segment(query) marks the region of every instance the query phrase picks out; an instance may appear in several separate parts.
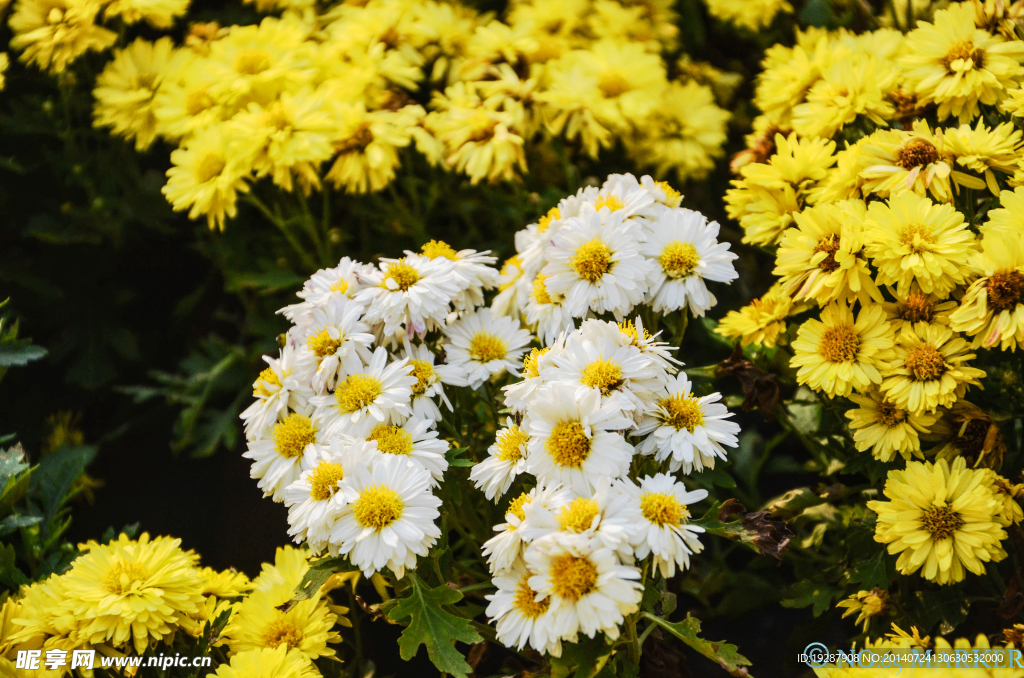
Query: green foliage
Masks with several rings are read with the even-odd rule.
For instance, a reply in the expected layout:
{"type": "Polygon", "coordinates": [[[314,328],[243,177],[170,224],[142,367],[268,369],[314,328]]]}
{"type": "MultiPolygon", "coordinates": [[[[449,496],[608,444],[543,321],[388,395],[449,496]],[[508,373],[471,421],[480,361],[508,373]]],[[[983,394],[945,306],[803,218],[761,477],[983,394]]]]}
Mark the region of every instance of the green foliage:
{"type": "Polygon", "coordinates": [[[645,612],[643,616],[654,624],[666,630],[684,643],[704,656],[718,663],[721,667],[732,675],[749,675],[742,667],[751,665],[751,662],[739,653],[736,646],[727,643],[708,641],[700,637],[701,626],[699,620],[688,615],[683,621],[673,623],[661,618],[645,612]]]}

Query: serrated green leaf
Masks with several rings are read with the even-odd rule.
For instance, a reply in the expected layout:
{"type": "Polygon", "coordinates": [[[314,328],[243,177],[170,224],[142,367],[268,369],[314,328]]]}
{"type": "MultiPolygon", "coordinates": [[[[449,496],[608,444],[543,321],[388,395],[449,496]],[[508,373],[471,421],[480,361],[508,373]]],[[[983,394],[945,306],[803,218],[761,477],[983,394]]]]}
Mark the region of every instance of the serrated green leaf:
{"type": "Polygon", "coordinates": [[[6,343],[0,343],[0,367],[5,367],[23,366],[31,362],[38,360],[46,356],[47,352],[45,348],[32,344],[30,339],[21,339],[6,343]]]}
{"type": "Polygon", "coordinates": [[[787,595],[780,603],[783,607],[794,608],[812,607],[813,616],[817,617],[830,608],[833,602],[842,596],[842,591],[826,583],[813,581],[802,581],[792,586],[787,595]]]}
{"type": "Polygon", "coordinates": [[[856,565],[850,572],[850,582],[860,584],[863,589],[868,590],[878,587],[884,590],[888,588],[889,581],[887,574],[886,549],[882,547],[875,556],[856,565]]]}
{"type": "Polygon", "coordinates": [[[0,537],[9,534],[22,527],[27,527],[38,523],[42,521],[42,516],[33,516],[11,515],[0,521],[0,537]]]}
{"type": "Polygon", "coordinates": [[[738,648],[734,645],[719,641],[709,641],[700,637],[700,621],[689,615],[682,621],[673,623],[645,611],[642,616],[665,629],[690,647],[709,659],[716,662],[725,670],[734,675],[750,675],[743,672],[742,666],[751,666],[751,662],[738,652],[738,648]]]}
{"type": "Polygon", "coordinates": [[[469,620],[457,616],[445,610],[443,606],[456,604],[462,598],[462,594],[446,586],[431,589],[414,573],[407,573],[411,586],[407,596],[400,599],[395,606],[388,611],[388,619],[407,625],[399,640],[400,656],[405,660],[410,660],[415,656],[420,645],[425,645],[431,662],[442,672],[463,678],[473,670],[455,647],[455,641],[471,644],[481,642],[482,638],[474,629],[469,620]]]}

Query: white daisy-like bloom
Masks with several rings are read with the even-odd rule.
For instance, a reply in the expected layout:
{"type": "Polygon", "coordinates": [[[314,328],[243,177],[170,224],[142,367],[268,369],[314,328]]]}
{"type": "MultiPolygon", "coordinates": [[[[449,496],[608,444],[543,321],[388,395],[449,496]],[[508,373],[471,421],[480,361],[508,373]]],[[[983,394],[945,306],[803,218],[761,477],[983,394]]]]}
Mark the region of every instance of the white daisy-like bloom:
{"type": "Polygon", "coordinates": [[[413,418],[427,419],[436,422],[441,420],[442,414],[434,398],[439,398],[452,412],[453,408],[444,391],[443,385],[460,386],[467,386],[467,380],[461,370],[445,364],[436,364],[436,355],[424,344],[411,344],[407,338],[403,341],[403,350],[400,357],[408,360],[413,369],[411,373],[417,380],[412,389],[413,394],[411,404],[413,418]]]}
{"type": "Polygon", "coordinates": [[[335,298],[355,299],[356,294],[363,286],[358,277],[358,273],[367,274],[374,270],[373,266],[355,261],[344,256],[336,267],[318,270],[305,282],[302,290],[297,293],[302,302],[284,307],[278,311],[292,322],[301,327],[311,322],[310,315],[315,308],[324,306],[328,300],[335,298]]]}
{"type": "Polygon", "coordinates": [[[536,392],[546,383],[544,375],[548,370],[552,360],[563,350],[568,333],[563,333],[549,347],[540,349],[534,348],[523,358],[522,381],[501,387],[505,394],[504,402],[513,412],[521,413],[526,411],[536,392]]]}
{"type": "Polygon", "coordinates": [[[518,320],[510,317],[493,317],[490,308],[484,308],[476,312],[465,315],[445,329],[446,340],[445,347],[447,364],[460,370],[466,377],[470,387],[476,389],[491,377],[506,372],[517,375],[520,360],[531,339],[530,333],[522,328],[518,320]]]}
{"type": "Polygon", "coordinates": [[[664,181],[655,181],[650,175],[643,175],[639,184],[649,193],[656,203],[672,208],[679,207],[682,200],[682,195],[669,184],[664,181]]]}
{"type": "Polygon", "coordinates": [[[454,275],[454,262],[442,257],[431,260],[419,257],[414,259],[381,259],[379,268],[367,273],[360,273],[358,277],[364,288],[357,293],[356,300],[368,307],[364,319],[369,324],[382,324],[383,337],[393,337],[402,329],[408,337],[414,334],[422,336],[429,330],[442,327],[450,311],[450,303],[460,290],[454,275]]]}
{"type": "Polygon", "coordinates": [[[329,535],[346,501],[345,495],[340,491],[340,483],[347,473],[352,473],[357,466],[365,466],[368,462],[368,447],[365,442],[334,438],[329,445],[314,445],[305,458],[306,467],[297,479],[284,489],[283,500],[288,510],[289,534],[297,544],[306,541],[315,555],[327,550],[333,555],[338,555],[338,546],[329,544],[329,535]]]}
{"type": "Polygon", "coordinates": [[[440,516],[438,509],[442,502],[430,492],[431,477],[429,472],[406,459],[393,455],[385,455],[370,467],[358,465],[342,480],[340,488],[346,503],[330,532],[330,544],[335,547],[368,577],[387,566],[400,580],[408,569],[414,569],[417,557],[426,555],[441,534],[434,521],[440,516]]]}
{"type": "Polygon", "coordinates": [[[402,456],[428,471],[432,477],[431,487],[437,487],[449,465],[445,455],[450,446],[448,442],[438,438],[438,432],[432,429],[433,422],[429,419],[411,418],[400,426],[384,423],[377,424],[365,438],[373,452],[374,457],[383,456],[402,456]]]}
{"type": "Polygon", "coordinates": [[[311,401],[314,393],[309,385],[312,374],[308,370],[304,371],[300,369],[297,353],[294,347],[287,345],[281,350],[279,359],[263,355],[264,361],[269,365],[261,373],[253,385],[253,394],[256,399],[239,417],[243,420],[247,440],[255,440],[269,436],[269,430],[277,421],[281,420],[291,412],[297,412],[308,416],[312,410],[311,401]]]}
{"type": "Polygon", "coordinates": [[[729,242],[721,243],[717,240],[720,228],[717,222],[709,222],[701,213],[686,209],[663,208],[649,222],[645,239],[640,250],[652,263],[648,279],[647,303],[652,303],[653,311],[665,314],[688,307],[694,317],[704,316],[705,312],[717,303],[715,296],[707,289],[706,280],[727,283],[739,277],[732,263],[738,256],[729,250],[729,242]]]}
{"type": "Polygon", "coordinates": [[[595,210],[606,209],[611,213],[619,213],[623,219],[629,219],[635,217],[648,217],[652,215],[656,204],[654,194],[645,187],[631,174],[610,174],[590,204],[595,210]]]}
{"type": "Polygon", "coordinates": [[[473,466],[469,477],[476,487],[484,492],[487,499],[498,502],[518,475],[525,471],[526,466],[528,434],[509,416],[506,420],[506,427],[497,430],[495,443],[488,447],[488,458],[473,466]]]}
{"type": "Polygon", "coordinates": [[[638,448],[645,455],[653,454],[659,462],[668,460],[671,473],[682,469],[684,474],[714,468],[716,458],[726,459],[726,451],[723,446],[738,447],[739,424],[725,420],[733,415],[720,401],[722,397],[718,392],[702,397],[693,396],[690,381],[685,373],[681,372],[671,380],[653,409],[649,409],[634,436],[648,436],[638,448]]]}
{"type": "Polygon", "coordinates": [[[491,573],[496,574],[512,568],[516,562],[520,560],[526,543],[520,529],[525,518],[525,511],[524,507],[535,502],[543,506],[552,501],[563,490],[558,484],[547,487],[540,486],[523,493],[511,500],[505,515],[506,522],[493,526],[496,535],[483,544],[482,553],[487,558],[491,573]]]}
{"type": "Polygon", "coordinates": [[[533,573],[528,582],[539,598],[550,600],[551,634],[564,640],[573,640],[579,632],[591,638],[602,631],[611,640],[617,640],[624,617],[638,610],[642,595],[641,574],[637,567],[621,564],[614,551],[582,536],[554,533],[543,539],[533,542],[525,553],[526,566],[533,573]]]}
{"type": "Polygon", "coordinates": [[[411,373],[413,368],[405,358],[388,363],[388,351],[383,347],[377,347],[363,371],[350,375],[337,384],[333,394],[313,397],[311,401],[316,408],[313,416],[314,422],[328,438],[340,434],[364,438],[377,424],[401,422],[412,413],[410,403],[412,396],[412,388],[418,381],[411,373]]]}
{"type": "Polygon", "coordinates": [[[254,460],[250,472],[251,478],[259,480],[258,486],[263,492],[265,497],[272,497],[274,502],[282,502],[285,488],[298,479],[303,470],[309,468],[310,459],[317,446],[319,432],[311,418],[293,411],[273,426],[270,436],[265,439],[248,442],[248,449],[242,457],[254,460]]]}
{"type": "Polygon", "coordinates": [[[420,257],[428,260],[443,258],[454,262],[453,275],[460,289],[459,293],[453,300],[454,308],[459,311],[473,310],[484,303],[484,291],[496,287],[499,280],[499,271],[493,267],[497,260],[489,251],[480,252],[470,249],[456,251],[449,245],[442,241],[431,240],[423,246],[420,254],[406,251],[407,259],[420,257]]]}
{"type": "Polygon", "coordinates": [[[530,572],[519,563],[514,567],[493,577],[492,582],[497,590],[485,597],[490,601],[485,614],[496,624],[496,638],[507,647],[521,650],[527,643],[539,652],[558,658],[561,654],[561,639],[551,634],[551,616],[548,598],[537,601],[537,593],[529,586],[530,572]]]}
{"type": "Polygon", "coordinates": [[[551,294],[559,294],[565,297],[565,305],[574,317],[584,317],[589,310],[598,313],[611,313],[619,320],[644,299],[647,289],[646,279],[652,264],[639,253],[640,243],[638,239],[644,232],[632,223],[624,224],[621,210],[609,214],[605,208],[598,212],[589,211],[571,219],[553,238],[553,243],[547,254],[548,261],[543,270],[547,291],[551,294]]]}
{"type": "Polygon", "coordinates": [[[573,315],[565,304],[565,299],[563,295],[549,293],[546,283],[546,276],[539,272],[534,279],[525,309],[528,323],[540,340],[544,343],[550,343],[564,331],[574,329],[575,325],[573,315]]]}
{"type": "Polygon", "coordinates": [[[641,516],[633,539],[637,558],[646,558],[649,553],[654,555],[654,564],[665,578],[673,577],[677,566],[682,570],[689,568],[689,555],[702,552],[703,547],[696,536],[704,532],[704,528],[687,524],[691,514],[689,506],[706,498],[709,494],[704,490],[687,491],[683,483],[663,472],[652,477],[648,476],[641,480],[638,495],[641,516]]]}
{"type": "Polygon", "coordinates": [[[316,394],[322,394],[328,389],[333,389],[339,380],[343,380],[350,374],[358,373],[370,359],[370,346],[374,339],[369,326],[361,320],[365,308],[356,301],[340,295],[328,299],[324,304],[313,309],[310,315],[310,322],[304,326],[298,339],[298,363],[301,369],[314,372],[311,385],[316,394]]]}
{"type": "MultiPolygon", "coordinates": [[[[611,327],[612,323],[605,323],[600,330],[608,333],[615,337],[617,341],[637,347],[641,352],[649,357],[664,371],[666,380],[669,375],[675,374],[684,363],[674,358],[672,354],[676,347],[669,346],[668,342],[658,341],[661,331],[652,335],[643,326],[642,319],[638,316],[633,320],[628,320],[615,326],[617,336],[611,327]]],[[[588,331],[598,331],[597,320],[588,320],[581,327],[586,326],[588,331]]]]}
{"type": "Polygon", "coordinates": [[[596,490],[591,497],[582,497],[567,489],[555,495],[546,505],[527,505],[524,510],[525,518],[522,528],[523,539],[529,543],[556,533],[583,535],[593,540],[601,547],[615,551],[623,561],[629,561],[633,554],[632,544],[635,540],[634,534],[642,519],[639,502],[633,485],[628,479],[612,480],[603,478],[598,481],[596,490]]]}
{"type": "Polygon", "coordinates": [[[497,286],[499,291],[491,302],[492,313],[496,316],[511,316],[518,317],[525,307],[531,289],[530,278],[525,277],[521,264],[521,259],[519,255],[515,255],[504,262],[500,270],[497,286]]]}
{"type": "Polygon", "coordinates": [[[590,496],[601,478],[619,478],[627,473],[634,450],[625,440],[621,431],[633,427],[633,420],[625,416],[614,401],[603,405],[600,392],[596,390],[580,392],[572,385],[555,382],[544,386],[536,395],[529,408],[527,431],[529,435],[527,469],[544,484],[559,484],[570,488],[581,496],[590,496]]]}

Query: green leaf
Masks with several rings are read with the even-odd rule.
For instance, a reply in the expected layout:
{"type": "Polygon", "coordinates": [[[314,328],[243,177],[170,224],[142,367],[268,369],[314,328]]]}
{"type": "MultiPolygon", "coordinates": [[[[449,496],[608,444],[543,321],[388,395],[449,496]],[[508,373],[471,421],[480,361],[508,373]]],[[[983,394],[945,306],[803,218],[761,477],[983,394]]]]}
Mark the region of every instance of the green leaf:
{"type": "Polygon", "coordinates": [[[751,665],[750,661],[738,652],[738,648],[734,645],[719,641],[709,641],[700,637],[700,621],[689,615],[682,621],[674,623],[644,611],[642,616],[665,629],[696,651],[715,662],[732,675],[748,675],[742,667],[751,665]]]}
{"type": "Polygon", "coordinates": [[[868,560],[862,561],[851,570],[850,577],[851,583],[859,583],[863,589],[868,590],[878,587],[884,590],[888,589],[889,581],[887,574],[886,548],[878,548],[877,554],[868,560]]]}
{"type": "Polygon", "coordinates": [[[811,581],[802,581],[792,586],[787,595],[780,603],[783,607],[792,608],[800,608],[813,606],[812,613],[816,617],[831,608],[832,602],[842,596],[842,590],[831,586],[827,583],[811,581]]]}
{"type": "Polygon", "coordinates": [[[14,546],[11,543],[6,545],[0,545],[0,584],[9,589],[17,589],[22,585],[28,583],[29,579],[20,571],[16,564],[16,554],[14,546]]]}
{"type": "Polygon", "coordinates": [[[46,349],[40,346],[33,345],[30,339],[20,339],[6,343],[0,343],[0,367],[6,368],[16,366],[23,366],[33,361],[39,360],[47,355],[46,349]]]}
{"type": "Polygon", "coordinates": [[[564,644],[561,657],[551,657],[551,678],[567,678],[571,675],[575,678],[591,678],[597,675],[607,663],[613,647],[606,642],[602,635],[592,638],[583,638],[578,642],[564,644]]]}
{"type": "Polygon", "coordinates": [[[42,516],[32,516],[10,515],[0,522],[0,536],[4,536],[13,532],[22,527],[27,527],[38,523],[42,521],[42,516]]]}
{"type": "Polygon", "coordinates": [[[96,450],[95,446],[81,446],[75,447],[64,446],[43,458],[33,476],[33,483],[42,495],[42,502],[48,518],[52,518],[68,498],[73,484],[84,472],[86,468],[95,458],[96,450]]]}
{"type": "Polygon", "coordinates": [[[395,622],[407,625],[399,640],[400,654],[403,660],[410,660],[415,656],[420,645],[425,645],[431,662],[442,672],[462,677],[474,671],[454,646],[455,641],[471,644],[481,642],[482,638],[472,627],[470,620],[459,617],[445,610],[443,606],[456,604],[462,597],[461,593],[444,585],[431,589],[413,572],[407,574],[411,585],[408,596],[401,599],[388,613],[388,618],[395,622]]]}
{"type": "Polygon", "coordinates": [[[330,557],[311,562],[309,570],[305,574],[297,587],[291,600],[282,607],[289,609],[296,603],[313,597],[333,574],[358,571],[356,567],[352,566],[347,557],[330,557]]]}

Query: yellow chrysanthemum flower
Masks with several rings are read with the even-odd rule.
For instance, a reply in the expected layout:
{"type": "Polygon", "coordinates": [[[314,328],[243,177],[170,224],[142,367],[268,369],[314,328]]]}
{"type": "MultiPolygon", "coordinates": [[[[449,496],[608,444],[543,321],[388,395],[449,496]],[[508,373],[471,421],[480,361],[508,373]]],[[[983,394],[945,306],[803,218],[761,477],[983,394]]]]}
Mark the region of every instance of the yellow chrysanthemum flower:
{"type": "Polygon", "coordinates": [[[976,26],[973,6],[969,3],[960,3],[936,12],[932,23],[922,22],[907,36],[906,53],[900,58],[905,86],[915,93],[922,103],[936,103],[939,121],[955,115],[963,124],[972,120],[979,114],[979,105],[994,105],[1004,98],[1008,90],[1015,87],[1023,71],[1020,62],[1024,60],[1024,42],[1017,40],[1008,41],[976,26]]]}
{"type": "Polygon", "coordinates": [[[908,295],[915,281],[924,293],[946,296],[958,285],[963,284],[975,251],[975,237],[964,222],[962,214],[949,205],[934,203],[929,199],[910,192],[893,197],[884,203],[878,202],[870,204],[865,225],[867,244],[865,251],[879,271],[876,281],[879,285],[895,285],[899,295],[908,295]]]}
{"type": "Polygon", "coordinates": [[[20,59],[27,63],[33,63],[42,69],[57,73],[64,71],[69,64],[87,51],[101,51],[111,46],[116,40],[116,34],[96,24],[96,16],[103,5],[96,0],[18,0],[9,21],[10,28],[14,34],[9,46],[15,50],[23,50],[20,59]]]}
{"type": "Polygon", "coordinates": [[[874,282],[862,251],[864,241],[863,224],[867,209],[861,200],[815,206],[795,215],[796,228],[786,229],[777,251],[776,267],[772,274],[780,277],[780,283],[794,300],[812,300],[823,306],[832,301],[852,302],[857,299],[866,304],[871,300],[882,301],[882,296],[874,282]]]}
{"type": "Polygon", "coordinates": [[[212,568],[204,567],[199,570],[199,574],[205,581],[202,591],[202,595],[211,595],[221,598],[234,598],[239,597],[252,588],[252,584],[244,573],[231,569],[218,572],[212,568]]]}
{"type": "Polygon", "coordinates": [[[180,540],[163,537],[150,538],[145,532],[136,542],[123,534],[115,541],[102,545],[92,542],[85,545],[87,552],[74,561],[70,570],[61,577],[67,596],[62,607],[79,621],[78,637],[93,644],[108,643],[116,647],[130,644],[140,654],[153,645],[172,636],[181,618],[196,613],[203,600],[202,593],[204,581],[192,565],[192,561],[180,548],[180,540]]]}
{"type": "Polygon", "coordinates": [[[889,593],[876,587],[869,591],[862,590],[837,603],[836,608],[845,608],[842,619],[857,613],[856,624],[862,625],[862,631],[866,634],[872,618],[887,614],[889,609],[889,593]]]}
{"type": "Polygon", "coordinates": [[[925,451],[926,456],[951,461],[958,457],[963,457],[970,468],[986,468],[997,469],[1001,467],[1006,451],[1005,439],[990,414],[967,400],[961,399],[955,402],[952,407],[940,409],[941,417],[923,438],[938,442],[933,448],[925,451]]]}
{"type": "Polygon", "coordinates": [[[819,139],[800,139],[795,134],[786,139],[780,134],[775,136],[776,152],[767,163],[752,163],[741,168],[741,179],[731,181],[732,188],[725,195],[727,215],[739,222],[745,232],[743,243],[772,245],[778,242],[784,232],[793,222],[794,214],[802,210],[808,201],[809,193],[816,183],[825,178],[826,172],[834,163],[835,142],[819,139]]]}
{"type": "Polygon", "coordinates": [[[855,449],[862,452],[870,449],[873,457],[883,462],[890,462],[898,452],[907,462],[913,457],[922,458],[920,434],[928,431],[938,418],[928,414],[916,414],[900,408],[890,402],[878,391],[873,389],[865,395],[852,394],[848,396],[859,408],[850,409],[844,415],[851,420],[849,426],[854,432],[855,449]]]}
{"type": "Polygon", "coordinates": [[[283,645],[290,650],[297,649],[310,659],[325,656],[334,656],[336,651],[327,644],[340,642],[341,638],[334,628],[339,617],[329,609],[328,601],[324,599],[320,590],[310,598],[296,603],[285,612],[278,608],[291,600],[296,586],[285,583],[275,585],[266,590],[255,590],[238,603],[230,622],[222,634],[234,653],[263,648],[273,648],[283,645]]]}
{"type": "Polygon", "coordinates": [[[981,469],[986,473],[987,483],[1000,505],[1000,512],[996,520],[1004,527],[1018,524],[1024,520],[1024,511],[1020,503],[1024,498],[1024,484],[1014,484],[991,469],[981,469]]]}
{"type": "Polygon", "coordinates": [[[893,297],[898,300],[894,302],[882,302],[889,320],[898,335],[904,332],[913,332],[916,325],[921,322],[949,326],[951,313],[958,305],[955,300],[948,300],[933,294],[924,294],[915,283],[907,294],[900,296],[892,288],[888,288],[893,297]]]}
{"type": "Polygon", "coordinates": [[[209,677],[224,678],[318,678],[320,674],[312,663],[298,650],[289,650],[284,644],[272,649],[254,649],[232,655],[230,663],[221,664],[214,673],[207,674],[209,677]]]}
{"type": "Polygon", "coordinates": [[[998,345],[1001,350],[1015,351],[1019,343],[1024,342],[1024,232],[997,231],[987,234],[981,240],[982,251],[975,256],[974,263],[982,276],[972,282],[957,309],[950,316],[952,330],[974,337],[973,346],[989,348],[998,345]]]}
{"type": "Polygon", "coordinates": [[[182,16],[187,12],[191,0],[113,0],[106,8],[104,16],[108,17],[117,16],[128,25],[144,20],[156,29],[169,29],[173,25],[175,18],[182,16]]]}
{"type": "Polygon", "coordinates": [[[792,128],[801,136],[830,138],[844,126],[863,116],[877,125],[885,125],[887,119],[892,117],[895,108],[885,95],[895,86],[896,70],[869,53],[857,52],[832,64],[823,71],[822,78],[807,92],[806,101],[793,109],[792,128]]]}
{"type": "Polygon", "coordinates": [[[767,27],[771,24],[777,14],[793,12],[793,7],[785,0],[705,0],[710,13],[717,19],[733,23],[753,31],[758,31],[767,27]]]}
{"type": "Polygon", "coordinates": [[[860,185],[864,193],[873,193],[883,198],[911,191],[921,195],[929,193],[939,202],[949,202],[952,198],[950,181],[951,165],[944,148],[944,139],[931,130],[925,120],[914,121],[912,133],[899,130],[880,130],[861,140],[856,146],[859,150],[857,157],[860,185]]]}
{"type": "Polygon", "coordinates": [[[860,161],[863,151],[860,144],[855,144],[836,152],[836,165],[827,171],[826,176],[808,195],[808,202],[815,204],[829,203],[864,197],[862,186],[864,181],[861,176],[861,170],[860,161]]]}
{"type": "Polygon", "coordinates": [[[865,306],[861,309],[855,321],[852,309],[848,305],[833,302],[822,309],[821,320],[809,319],[799,328],[797,338],[792,344],[795,354],[789,365],[798,369],[797,381],[832,397],[849,395],[853,389],[863,392],[882,382],[882,370],[887,369],[893,354],[893,332],[880,305],[865,306]]]}
{"type": "Polygon", "coordinates": [[[10,613],[9,636],[4,640],[9,647],[39,648],[68,650],[89,647],[88,638],[81,638],[82,619],[76,617],[70,610],[71,601],[64,583],[65,577],[52,575],[45,580],[34,583],[23,589],[15,608],[8,610],[5,606],[5,613],[10,613]]]}
{"type": "Polygon", "coordinates": [[[979,227],[982,237],[994,233],[1002,233],[1015,234],[1020,233],[1022,224],[1024,224],[1024,187],[1020,187],[1010,191],[1003,191],[999,197],[1000,207],[988,211],[986,222],[979,227]]]}
{"type": "Polygon", "coordinates": [[[957,183],[969,188],[980,189],[988,188],[994,195],[999,196],[1001,192],[993,170],[1006,174],[1013,174],[1018,168],[1022,134],[1012,123],[1003,123],[991,129],[985,126],[984,121],[979,120],[973,129],[967,125],[944,130],[944,149],[954,157],[957,165],[973,171],[983,176],[983,180],[960,172],[953,172],[953,178],[957,183]]]}
{"type": "Polygon", "coordinates": [[[766,294],[752,302],[738,311],[730,311],[717,325],[715,332],[727,338],[740,340],[743,346],[754,344],[767,348],[773,348],[781,334],[785,332],[786,326],[785,320],[793,311],[793,301],[784,291],[780,285],[776,284],[766,294]]]}
{"type": "Polygon", "coordinates": [[[901,574],[909,575],[921,570],[922,577],[939,584],[953,584],[965,579],[965,570],[979,575],[985,572],[985,562],[998,562],[1007,556],[999,543],[1008,536],[997,521],[1002,507],[985,482],[986,472],[966,468],[964,460],[958,457],[950,467],[944,459],[937,462],[909,462],[905,470],[889,471],[884,494],[890,501],[869,501],[866,506],[878,514],[875,541],[889,544],[887,552],[900,555],[896,566],[901,574]]]}
{"type": "Polygon", "coordinates": [[[337,157],[326,177],[338,188],[343,188],[349,193],[362,193],[378,191],[392,182],[399,164],[398,149],[409,145],[413,135],[412,128],[418,123],[423,111],[419,106],[408,106],[398,111],[368,111],[362,102],[354,104],[339,104],[335,112],[338,126],[337,139],[334,144],[337,157]]]}
{"type": "Polygon", "coordinates": [[[167,170],[168,182],[161,190],[175,211],[189,210],[189,218],[196,219],[205,214],[210,228],[223,228],[227,217],[234,217],[237,213],[237,193],[247,193],[249,188],[244,178],[250,173],[251,167],[240,164],[244,159],[229,149],[228,134],[218,125],[199,132],[178,149],[172,152],[170,158],[173,166],[167,170]]]}
{"type": "Polygon", "coordinates": [[[205,58],[197,56],[190,48],[177,51],[171,64],[163,75],[160,87],[156,91],[152,106],[155,117],[157,134],[173,142],[189,137],[198,131],[211,126],[221,121],[224,108],[213,95],[215,79],[211,73],[205,58]]]}
{"type": "Polygon", "coordinates": [[[171,39],[165,37],[154,43],[138,39],[116,54],[96,80],[96,87],[93,92],[96,102],[94,109],[95,126],[112,128],[113,133],[135,141],[136,150],[142,151],[147,150],[157,136],[157,121],[154,108],[154,98],[164,75],[169,70],[174,49],[171,39]]]}
{"type": "Polygon", "coordinates": [[[254,590],[268,591],[276,587],[282,586],[295,588],[300,582],[309,568],[309,552],[305,547],[297,548],[290,545],[276,548],[274,563],[262,563],[260,574],[251,582],[254,590]]]}
{"type": "Polygon", "coordinates": [[[797,31],[797,44],[792,47],[777,44],[766,50],[761,72],[758,76],[754,99],[754,103],[770,123],[782,128],[791,127],[792,113],[795,107],[804,102],[807,94],[817,81],[821,79],[823,70],[833,61],[828,32],[822,29],[811,28],[805,32],[797,31]]]}
{"type": "Polygon", "coordinates": [[[980,386],[980,380],[986,373],[967,364],[976,355],[969,352],[969,344],[945,326],[919,323],[912,332],[904,332],[897,339],[895,354],[890,366],[883,374],[882,391],[894,405],[916,414],[935,411],[939,407],[948,407],[965,394],[968,385],[980,386]]]}

